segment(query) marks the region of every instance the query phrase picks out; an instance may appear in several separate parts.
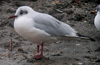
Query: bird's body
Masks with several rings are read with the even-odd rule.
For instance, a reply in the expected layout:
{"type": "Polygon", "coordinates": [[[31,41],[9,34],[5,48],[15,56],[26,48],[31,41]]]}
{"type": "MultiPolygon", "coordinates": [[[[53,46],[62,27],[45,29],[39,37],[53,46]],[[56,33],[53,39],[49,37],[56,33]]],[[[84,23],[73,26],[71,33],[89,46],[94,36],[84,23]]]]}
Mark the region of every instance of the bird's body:
{"type": "Polygon", "coordinates": [[[43,41],[45,41],[46,37],[47,38],[51,36],[47,33],[46,33],[43,31],[35,28],[34,25],[35,22],[31,19],[33,18],[27,17],[26,15],[17,19],[15,19],[14,26],[14,28],[19,35],[26,39],[30,41],[38,44],[43,41]]]}
{"type": "Polygon", "coordinates": [[[100,6],[99,4],[96,8],[97,14],[95,17],[94,22],[95,26],[99,32],[100,30],[100,6]]]}
{"type": "Polygon", "coordinates": [[[94,20],[95,27],[96,27],[99,32],[100,30],[100,12],[97,12],[97,14],[94,20]]]}
{"type": "Polygon", "coordinates": [[[39,44],[41,42],[45,42],[55,40],[56,40],[58,39],[54,36],[59,36],[57,37],[62,36],[67,36],[65,35],[72,36],[77,36],[76,33],[76,31],[71,27],[69,25],[62,22],[58,20],[50,15],[46,14],[33,11],[30,15],[30,13],[25,15],[23,15],[15,19],[14,23],[14,27],[17,33],[24,38],[32,42],[39,44]]]}
{"type": "MultiPolygon", "coordinates": [[[[77,37],[81,38],[81,37],[81,36],[77,34],[77,33],[72,27],[67,24],[60,21],[50,15],[42,13],[37,12],[35,11],[31,8],[27,6],[22,6],[18,8],[14,16],[9,17],[9,18],[13,18],[16,17],[14,23],[14,28],[17,33],[24,38],[30,41],[38,44],[37,49],[38,54],[39,52],[39,47],[40,43],[42,43],[41,46],[41,54],[34,57],[34,58],[38,59],[42,57],[43,55],[43,43],[46,42],[54,40],[57,40],[57,37],[64,37],[62,36],[67,37],[65,36],[73,37],[77,37]]],[[[88,38],[86,37],[82,37],[83,38],[88,38]]]]}

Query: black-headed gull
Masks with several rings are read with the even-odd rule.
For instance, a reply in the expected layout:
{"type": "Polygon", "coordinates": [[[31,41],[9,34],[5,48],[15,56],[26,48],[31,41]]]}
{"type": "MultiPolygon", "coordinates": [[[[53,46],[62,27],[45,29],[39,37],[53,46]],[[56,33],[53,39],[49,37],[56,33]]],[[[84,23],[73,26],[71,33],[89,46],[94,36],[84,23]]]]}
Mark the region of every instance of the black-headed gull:
{"type": "Polygon", "coordinates": [[[31,7],[27,6],[22,6],[18,8],[14,16],[10,16],[9,19],[11,18],[15,18],[14,24],[14,28],[17,33],[24,38],[30,41],[38,44],[37,47],[37,51],[39,54],[39,46],[41,42],[41,51],[40,55],[36,55],[34,58],[34,59],[38,59],[42,57],[43,55],[43,43],[48,41],[51,40],[57,40],[57,37],[63,36],[67,37],[65,36],[74,37],[84,38],[91,39],[87,37],[83,37],[78,34],[77,33],[72,27],[67,24],[60,21],[50,15],[42,13],[37,12],[32,9],[31,7]]]}
{"type": "Polygon", "coordinates": [[[94,22],[95,26],[99,32],[100,30],[100,5],[98,5],[96,11],[97,11],[97,15],[95,17],[94,22]]]}

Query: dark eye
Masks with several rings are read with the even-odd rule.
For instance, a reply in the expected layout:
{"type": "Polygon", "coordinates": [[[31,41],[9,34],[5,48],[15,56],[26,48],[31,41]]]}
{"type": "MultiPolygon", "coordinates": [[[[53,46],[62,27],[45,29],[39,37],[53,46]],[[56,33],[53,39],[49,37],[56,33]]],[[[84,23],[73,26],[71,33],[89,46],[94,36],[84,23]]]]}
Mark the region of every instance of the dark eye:
{"type": "Polygon", "coordinates": [[[22,9],[20,12],[20,15],[24,14],[23,13],[22,9]]]}
{"type": "Polygon", "coordinates": [[[96,8],[97,11],[100,11],[100,6],[99,4],[96,8]]]}
{"type": "Polygon", "coordinates": [[[20,13],[20,15],[27,14],[29,12],[21,10],[20,13]]]}
{"type": "Polygon", "coordinates": [[[98,7],[96,10],[99,11],[98,7]]]}

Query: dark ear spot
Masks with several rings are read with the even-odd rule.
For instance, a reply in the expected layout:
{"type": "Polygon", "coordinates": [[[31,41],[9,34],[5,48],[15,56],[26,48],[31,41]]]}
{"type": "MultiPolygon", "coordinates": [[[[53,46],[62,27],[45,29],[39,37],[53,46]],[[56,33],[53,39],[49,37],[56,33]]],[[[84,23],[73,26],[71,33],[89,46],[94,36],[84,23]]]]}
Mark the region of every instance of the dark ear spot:
{"type": "Polygon", "coordinates": [[[20,15],[27,14],[29,12],[21,10],[20,13],[20,15]]]}
{"type": "Polygon", "coordinates": [[[23,12],[26,14],[29,12],[25,11],[23,12]]]}
{"type": "Polygon", "coordinates": [[[99,4],[96,8],[97,11],[100,11],[100,6],[99,4]]]}

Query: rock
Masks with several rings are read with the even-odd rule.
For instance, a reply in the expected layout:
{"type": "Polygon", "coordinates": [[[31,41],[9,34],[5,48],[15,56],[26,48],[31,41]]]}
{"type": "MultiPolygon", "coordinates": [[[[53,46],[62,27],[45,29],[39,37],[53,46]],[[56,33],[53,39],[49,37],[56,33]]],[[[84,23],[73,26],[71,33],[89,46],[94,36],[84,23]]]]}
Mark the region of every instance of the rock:
{"type": "Polygon", "coordinates": [[[100,59],[97,59],[96,62],[100,62],[100,59]]]}
{"type": "Polygon", "coordinates": [[[50,55],[55,56],[61,56],[61,55],[60,51],[59,53],[53,53],[50,55]]]}
{"type": "Polygon", "coordinates": [[[28,53],[23,50],[24,49],[19,48],[18,51],[19,52],[24,53],[28,53]]]}
{"type": "Polygon", "coordinates": [[[74,19],[74,20],[79,21],[81,21],[84,17],[84,15],[80,14],[75,14],[74,19]]]}
{"type": "Polygon", "coordinates": [[[100,52],[100,47],[99,47],[94,51],[96,52],[100,52]]]}

